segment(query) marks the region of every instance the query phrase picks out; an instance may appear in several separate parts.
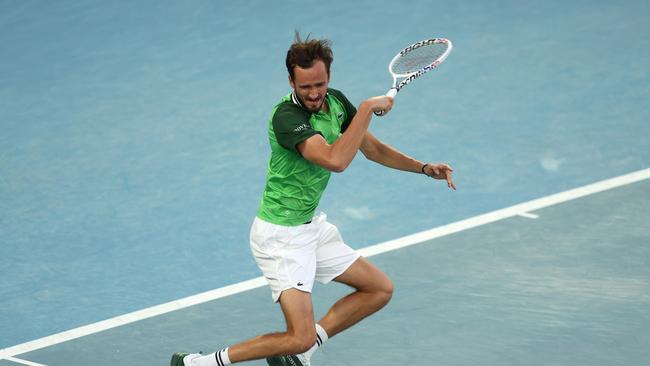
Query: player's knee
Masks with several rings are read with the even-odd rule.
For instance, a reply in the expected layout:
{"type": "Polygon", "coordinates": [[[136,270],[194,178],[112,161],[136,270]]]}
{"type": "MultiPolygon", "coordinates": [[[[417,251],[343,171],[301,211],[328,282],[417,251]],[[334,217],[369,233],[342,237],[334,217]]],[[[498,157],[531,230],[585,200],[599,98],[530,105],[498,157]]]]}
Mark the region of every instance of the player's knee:
{"type": "Polygon", "coordinates": [[[392,297],[394,289],[394,286],[392,282],[388,279],[386,279],[382,284],[378,292],[378,300],[382,307],[389,303],[392,297]]]}
{"type": "Polygon", "coordinates": [[[375,282],[372,287],[369,291],[373,296],[373,302],[376,306],[376,310],[380,309],[390,302],[393,294],[394,288],[392,281],[386,276],[382,276],[381,279],[375,282]]]}
{"type": "Polygon", "coordinates": [[[296,353],[303,353],[308,351],[313,347],[316,342],[316,341],[315,337],[311,338],[307,338],[302,340],[299,344],[296,353]]]}
{"type": "Polygon", "coordinates": [[[299,333],[291,335],[290,339],[288,340],[287,345],[289,348],[288,354],[296,354],[303,353],[309,350],[316,342],[316,336],[315,332],[311,332],[307,334],[299,334],[299,333]]]}

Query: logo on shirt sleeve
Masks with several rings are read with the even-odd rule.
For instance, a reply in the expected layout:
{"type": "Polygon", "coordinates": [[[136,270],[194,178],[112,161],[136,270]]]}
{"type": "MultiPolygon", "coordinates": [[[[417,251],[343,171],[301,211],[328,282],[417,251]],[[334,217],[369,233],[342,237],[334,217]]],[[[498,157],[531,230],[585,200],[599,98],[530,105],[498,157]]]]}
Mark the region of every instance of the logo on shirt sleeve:
{"type": "Polygon", "coordinates": [[[309,129],[311,127],[308,124],[304,123],[296,128],[292,131],[298,133],[309,129]]]}

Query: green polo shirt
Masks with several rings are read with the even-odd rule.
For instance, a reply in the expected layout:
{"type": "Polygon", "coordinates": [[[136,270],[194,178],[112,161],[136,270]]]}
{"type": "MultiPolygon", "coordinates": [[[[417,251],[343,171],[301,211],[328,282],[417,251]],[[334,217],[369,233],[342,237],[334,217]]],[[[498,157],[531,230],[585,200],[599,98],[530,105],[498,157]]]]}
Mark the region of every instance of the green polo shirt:
{"type": "Polygon", "coordinates": [[[329,144],[333,144],[349,125],[357,110],[339,90],[328,89],[326,100],[328,111],[313,113],[303,108],[298,98],[292,93],[287,95],[274,107],[269,123],[268,132],[271,149],[271,157],[269,161],[266,184],[257,216],[266,221],[283,226],[296,226],[311,220],[329,180],[331,172],[303,158],[297,150],[297,145],[315,134],[321,134],[329,144]]]}

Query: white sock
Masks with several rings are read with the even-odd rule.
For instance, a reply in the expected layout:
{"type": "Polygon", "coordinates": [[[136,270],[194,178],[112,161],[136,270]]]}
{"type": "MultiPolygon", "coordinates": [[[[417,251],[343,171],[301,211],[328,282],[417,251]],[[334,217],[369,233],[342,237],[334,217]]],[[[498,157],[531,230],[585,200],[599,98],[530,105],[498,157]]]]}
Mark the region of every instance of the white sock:
{"type": "Polygon", "coordinates": [[[186,356],[186,359],[183,361],[186,362],[186,366],[221,366],[232,365],[228,356],[228,348],[223,349],[223,350],[203,356],[196,357],[194,358],[190,358],[191,355],[186,356]]]}
{"type": "Polygon", "coordinates": [[[317,339],[316,337],[316,342],[312,347],[312,348],[303,354],[308,360],[312,358],[311,357],[315,351],[325,343],[329,338],[326,332],[323,327],[319,325],[321,324],[316,323],[315,328],[316,326],[316,333],[317,339]]]}

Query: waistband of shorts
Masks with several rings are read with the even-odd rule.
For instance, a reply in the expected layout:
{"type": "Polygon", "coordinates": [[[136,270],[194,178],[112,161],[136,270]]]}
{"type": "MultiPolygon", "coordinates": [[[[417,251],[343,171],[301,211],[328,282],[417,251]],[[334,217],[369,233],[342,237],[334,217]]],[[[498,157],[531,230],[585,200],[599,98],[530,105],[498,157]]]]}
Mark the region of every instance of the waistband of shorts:
{"type": "MultiPolygon", "coordinates": [[[[319,214],[315,215],[312,219],[302,223],[295,226],[293,227],[312,224],[313,223],[318,224],[323,222],[326,221],[327,217],[326,213],[320,212],[319,214]]],[[[257,215],[254,219],[262,221],[268,224],[282,226],[286,226],[284,225],[276,224],[268,221],[258,216],[257,215]]]]}

